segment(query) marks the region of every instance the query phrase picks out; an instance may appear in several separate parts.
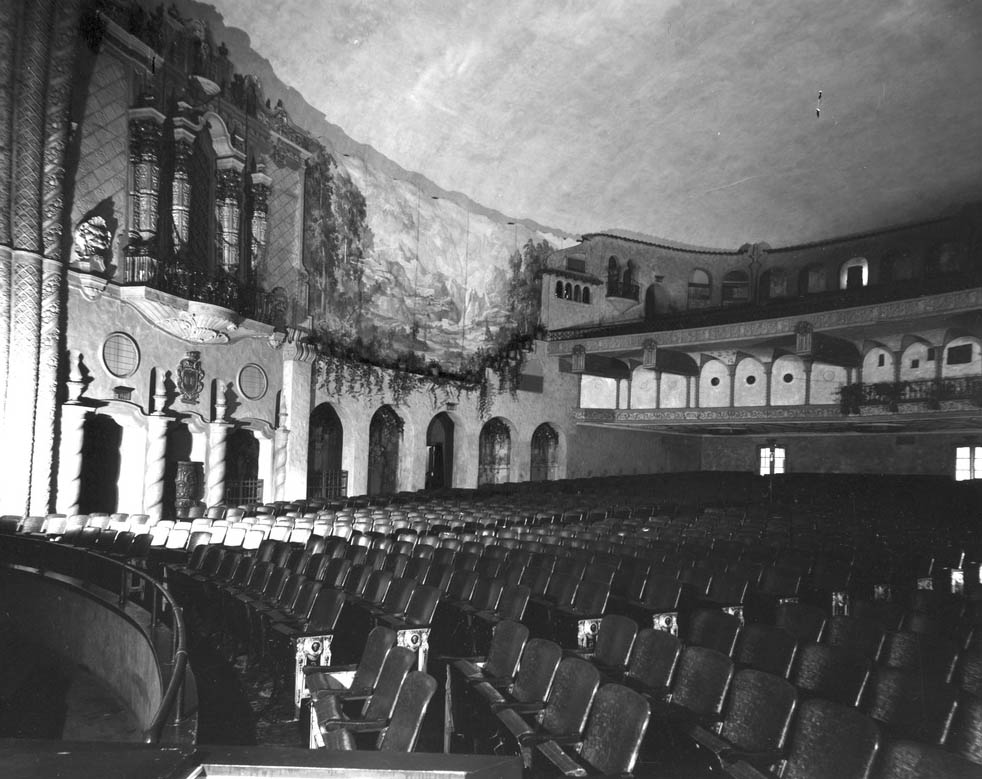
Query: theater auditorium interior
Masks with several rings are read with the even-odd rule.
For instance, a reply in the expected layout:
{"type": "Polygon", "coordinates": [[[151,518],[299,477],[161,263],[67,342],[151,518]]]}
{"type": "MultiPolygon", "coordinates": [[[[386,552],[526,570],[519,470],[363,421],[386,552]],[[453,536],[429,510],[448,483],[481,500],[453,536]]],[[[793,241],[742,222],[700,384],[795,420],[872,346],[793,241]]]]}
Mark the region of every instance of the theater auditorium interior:
{"type": "Polygon", "coordinates": [[[589,776],[883,779],[982,777],[982,289],[982,5],[973,2],[633,1],[613,4],[433,2],[2,0],[0,19],[0,775],[7,777],[522,777],[589,776]]]}

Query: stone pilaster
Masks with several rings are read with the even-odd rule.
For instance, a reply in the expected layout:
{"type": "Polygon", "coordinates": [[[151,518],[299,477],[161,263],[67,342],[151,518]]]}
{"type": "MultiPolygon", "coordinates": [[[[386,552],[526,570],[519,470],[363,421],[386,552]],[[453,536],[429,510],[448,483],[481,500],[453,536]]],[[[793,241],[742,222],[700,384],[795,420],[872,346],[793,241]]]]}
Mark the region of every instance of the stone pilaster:
{"type": "Polygon", "coordinates": [[[773,369],[773,362],[762,363],[765,374],[765,407],[770,407],[772,404],[772,391],[773,369]]]}
{"type": "Polygon", "coordinates": [[[293,421],[286,452],[284,487],[288,500],[306,496],[307,484],[307,466],[309,439],[308,423],[311,411],[311,389],[314,383],[313,365],[316,355],[315,349],[308,344],[294,340],[286,342],[281,348],[283,352],[283,382],[282,397],[293,421]]]}
{"type": "Polygon", "coordinates": [[[52,484],[56,413],[57,409],[56,396],[59,362],[61,291],[63,283],[63,265],[57,260],[43,259],[40,295],[41,295],[38,350],[38,388],[36,403],[30,508],[31,514],[45,514],[53,508],[52,484]]]}

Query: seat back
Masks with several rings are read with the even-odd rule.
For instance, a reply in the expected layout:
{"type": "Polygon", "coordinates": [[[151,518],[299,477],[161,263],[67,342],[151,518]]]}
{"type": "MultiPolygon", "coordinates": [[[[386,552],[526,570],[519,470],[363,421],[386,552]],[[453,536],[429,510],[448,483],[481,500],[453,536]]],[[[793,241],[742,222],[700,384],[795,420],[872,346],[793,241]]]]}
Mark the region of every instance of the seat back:
{"type": "Polygon", "coordinates": [[[816,606],[797,603],[787,603],[776,606],[774,624],[789,632],[799,643],[814,643],[822,640],[827,620],[825,612],[816,606]]]}
{"type": "Polygon", "coordinates": [[[583,732],[589,711],[599,688],[600,676],[598,669],[588,661],[574,657],[567,657],[562,660],[557,667],[550,692],[540,722],[541,729],[546,733],[554,736],[565,735],[579,736],[583,732]]]}
{"type": "Polygon", "coordinates": [[[579,751],[581,757],[595,769],[604,774],[617,774],[630,773],[635,764],[650,716],[650,706],[643,696],[624,686],[616,684],[607,684],[598,689],[590,715],[585,736],[579,751]]]}
{"type": "Polygon", "coordinates": [[[298,596],[292,608],[293,615],[297,619],[305,621],[309,619],[319,594],[323,586],[322,583],[315,580],[305,579],[300,587],[298,596]]]}
{"type": "Polygon", "coordinates": [[[641,602],[644,608],[656,611],[674,611],[678,609],[682,591],[682,587],[678,580],[673,576],[650,573],[642,594],[641,602]]]}
{"type": "Polygon", "coordinates": [[[576,592],[571,609],[575,614],[593,617],[603,615],[609,597],[610,587],[608,583],[589,580],[583,580],[576,592]]]}
{"type": "Polygon", "coordinates": [[[797,643],[793,636],[782,628],[773,625],[755,624],[747,624],[741,629],[734,654],[735,663],[739,666],[744,666],[786,678],[789,676],[797,648],[797,643]]]}
{"type": "Polygon", "coordinates": [[[396,644],[397,636],[395,631],[384,626],[375,626],[369,633],[360,659],[354,674],[351,686],[354,689],[370,689],[374,687],[388,652],[396,644]]]}
{"type": "Polygon", "coordinates": [[[752,669],[742,669],[735,674],[730,689],[720,734],[741,751],[764,752],[779,750],[784,747],[797,701],[797,693],[794,687],[783,678],[764,672],[752,669]]]}
{"type": "Polygon", "coordinates": [[[305,633],[324,633],[333,631],[336,625],[345,601],[344,593],[338,590],[321,586],[321,582],[314,582],[320,588],[316,593],[309,611],[306,615],[307,623],[305,633]]]}
{"type": "Polygon", "coordinates": [[[374,571],[369,565],[350,565],[344,580],[343,585],[344,591],[352,595],[361,596],[364,592],[370,576],[374,571]]]}
{"type": "Polygon", "coordinates": [[[512,697],[519,702],[545,701],[548,696],[557,667],[562,657],[562,650],[559,644],[545,639],[535,638],[528,641],[523,652],[515,680],[510,691],[512,697]]]}
{"type": "Polygon", "coordinates": [[[887,667],[904,669],[937,679],[949,679],[957,659],[958,648],[955,642],[943,636],[900,631],[890,631],[885,634],[878,660],[879,664],[887,667]]]}
{"type": "Polygon", "coordinates": [[[390,587],[393,581],[393,575],[390,571],[378,570],[373,570],[370,574],[363,591],[362,596],[366,601],[377,604],[382,602],[390,587]]]}
{"type": "Polygon", "coordinates": [[[981,772],[979,765],[937,747],[911,741],[895,741],[887,744],[884,748],[875,773],[876,779],[937,779],[942,776],[946,779],[977,779],[981,772]]]}
{"type": "Polygon", "coordinates": [[[391,583],[380,605],[380,609],[388,614],[400,614],[404,613],[411,597],[418,584],[414,579],[406,578],[394,578],[391,583]]]}
{"type": "Polygon", "coordinates": [[[500,599],[504,585],[504,581],[496,578],[490,579],[479,576],[470,600],[470,605],[477,610],[494,610],[500,599]]]}
{"type": "Polygon", "coordinates": [[[404,647],[395,646],[390,649],[385,658],[372,694],[365,706],[362,716],[366,719],[388,720],[391,716],[399,691],[406,676],[416,663],[416,654],[411,650],[404,647]]]}
{"type": "Polygon", "coordinates": [[[476,572],[468,570],[454,570],[450,577],[445,594],[447,598],[461,602],[469,600],[476,586],[478,579],[476,572]]]}
{"type": "Polygon", "coordinates": [[[442,593],[437,587],[425,585],[417,585],[412,591],[405,609],[405,623],[414,626],[426,626],[431,623],[442,593]]]}
{"type": "Polygon", "coordinates": [[[848,706],[857,706],[869,675],[870,667],[869,661],[861,655],[840,647],[813,643],[800,646],[790,681],[801,690],[848,706]]]}
{"type": "Polygon", "coordinates": [[[336,588],[340,588],[346,577],[351,565],[350,561],[344,558],[333,558],[325,556],[321,558],[325,560],[324,565],[318,573],[318,579],[323,582],[327,587],[336,588]]]}
{"type": "Polygon", "coordinates": [[[945,743],[947,749],[977,764],[982,765],[982,698],[968,694],[963,694],[960,700],[945,743]]]}
{"type": "Polygon", "coordinates": [[[608,614],[600,621],[593,657],[594,662],[613,668],[620,668],[626,665],[639,630],[637,624],[631,619],[622,615],[608,614]]]}
{"type": "Polygon", "coordinates": [[[732,659],[727,655],[709,648],[696,646],[686,646],[682,651],[671,687],[671,701],[701,716],[714,716],[720,713],[734,672],[732,659]]]}
{"type": "Polygon", "coordinates": [[[501,619],[519,620],[523,618],[530,596],[529,588],[522,585],[504,585],[495,612],[501,619]]]}
{"type": "Polygon", "coordinates": [[[877,668],[871,676],[863,698],[862,708],[867,714],[880,723],[892,738],[914,740],[939,745],[943,743],[951,725],[958,699],[957,687],[939,682],[927,682],[919,675],[898,669],[877,668]]]}
{"type": "Polygon", "coordinates": [[[389,723],[378,740],[377,747],[379,751],[410,752],[414,749],[428,705],[437,689],[437,681],[427,673],[412,670],[406,675],[398,694],[389,723]]]}
{"type": "Polygon", "coordinates": [[[682,649],[682,645],[678,638],[670,633],[652,628],[645,628],[638,633],[625,675],[625,679],[651,690],[667,689],[671,683],[682,649]]]}
{"type": "Polygon", "coordinates": [[[510,678],[514,676],[529,636],[529,629],[518,621],[510,620],[502,620],[494,628],[490,645],[483,670],[486,675],[495,678],[510,678]]]}
{"type": "Polygon", "coordinates": [[[874,721],[856,709],[816,697],[801,703],[789,741],[789,751],[783,779],[825,779],[830,776],[839,779],[865,779],[870,776],[880,742],[880,732],[874,721]]]}
{"type": "Polygon", "coordinates": [[[823,641],[829,644],[849,649],[871,659],[877,656],[885,633],[879,623],[854,616],[840,615],[834,615],[828,621],[823,641]]]}
{"type": "Polygon", "coordinates": [[[693,613],[686,635],[685,642],[689,645],[707,647],[727,655],[732,655],[741,626],[740,619],[736,616],[714,609],[698,609],[693,613]]]}

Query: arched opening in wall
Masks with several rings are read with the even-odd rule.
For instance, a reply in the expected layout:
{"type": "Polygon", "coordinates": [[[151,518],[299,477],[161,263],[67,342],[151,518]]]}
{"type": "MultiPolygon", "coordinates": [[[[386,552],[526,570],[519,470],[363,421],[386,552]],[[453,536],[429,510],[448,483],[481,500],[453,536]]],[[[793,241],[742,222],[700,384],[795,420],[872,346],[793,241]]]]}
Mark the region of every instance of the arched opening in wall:
{"type": "Polygon", "coordinates": [[[110,417],[98,414],[90,415],[84,420],[79,491],[79,513],[103,512],[112,513],[118,510],[118,482],[121,464],[122,427],[110,417]]]}
{"type": "Polygon", "coordinates": [[[862,257],[857,257],[851,259],[843,264],[840,270],[840,289],[847,290],[854,290],[864,288],[868,283],[868,263],[866,259],[862,257]]]}
{"type": "Polygon", "coordinates": [[[342,423],[337,413],[329,403],[322,403],[312,411],[309,424],[307,498],[331,498],[347,496],[347,472],[342,469],[344,434],[342,423]]]}
{"type": "Polygon", "coordinates": [[[810,265],[803,269],[799,275],[799,295],[803,296],[816,293],[823,292],[826,290],[825,270],[821,265],[810,265]]]}
{"type": "Polygon", "coordinates": [[[773,300],[786,297],[788,293],[787,288],[787,272],[781,268],[772,268],[763,272],[758,281],[758,302],[763,303],[773,300]]]}
{"type": "Polygon", "coordinates": [[[263,480],[259,479],[259,462],[260,444],[253,431],[246,428],[238,428],[229,434],[226,444],[226,487],[225,502],[230,505],[243,505],[263,502],[264,485],[263,480]]]}
{"type": "Polygon", "coordinates": [[[619,263],[616,256],[610,256],[608,260],[608,267],[607,276],[608,288],[618,288],[620,281],[620,272],[619,263]]]}
{"type": "Polygon", "coordinates": [[[573,295],[573,299],[576,303],[581,301],[581,289],[580,285],[575,285],[573,295]]]}
{"type": "Polygon", "coordinates": [[[929,251],[925,265],[925,275],[929,277],[935,277],[956,272],[960,270],[959,254],[958,247],[949,241],[935,246],[929,251]]]}
{"type": "Polygon", "coordinates": [[[644,311],[645,319],[649,321],[656,319],[660,315],[667,314],[670,310],[670,298],[668,293],[661,284],[656,283],[647,287],[645,294],[645,307],[644,311]]]}
{"type": "Polygon", "coordinates": [[[454,434],[454,422],[446,412],[441,412],[432,419],[428,427],[426,436],[427,456],[427,467],[425,481],[425,489],[438,489],[453,486],[454,434]]]}
{"type": "Polygon", "coordinates": [[[568,300],[572,300],[572,285],[567,281],[564,288],[564,298],[568,300]]]}
{"type": "Polygon", "coordinates": [[[192,435],[186,424],[172,422],[168,427],[166,437],[162,517],[171,519],[176,515],[179,501],[184,509],[203,498],[203,485],[197,477],[201,463],[192,463],[192,435]]]}
{"type": "Polygon", "coordinates": [[[585,304],[589,304],[591,301],[590,288],[585,286],[584,285],[582,295],[582,302],[585,304]]]}
{"type": "Polygon", "coordinates": [[[688,287],[688,295],[687,306],[689,309],[704,308],[711,305],[711,281],[708,273],[701,269],[696,269],[692,271],[688,287]]]}
{"type": "Polygon", "coordinates": [[[479,441],[479,462],[478,485],[507,483],[510,479],[510,469],[511,441],[510,430],[506,422],[498,416],[488,421],[481,430],[479,441]]]}
{"type": "Polygon", "coordinates": [[[536,428],[531,439],[531,460],[530,481],[538,481],[555,480],[558,472],[558,454],[559,436],[557,431],[548,423],[543,423],[536,428]]]}
{"type": "Polygon", "coordinates": [[[734,270],[729,272],[724,276],[722,284],[722,303],[724,306],[729,305],[738,305],[749,301],[749,279],[745,271],[734,270]]]}
{"type": "Polygon", "coordinates": [[[369,429],[368,473],[367,492],[368,496],[393,494],[398,491],[398,474],[400,447],[404,426],[402,418],[390,406],[386,405],[379,408],[372,417],[369,429]]]}
{"type": "Polygon", "coordinates": [[[564,288],[562,281],[556,281],[555,296],[560,299],[563,298],[564,288]]]}

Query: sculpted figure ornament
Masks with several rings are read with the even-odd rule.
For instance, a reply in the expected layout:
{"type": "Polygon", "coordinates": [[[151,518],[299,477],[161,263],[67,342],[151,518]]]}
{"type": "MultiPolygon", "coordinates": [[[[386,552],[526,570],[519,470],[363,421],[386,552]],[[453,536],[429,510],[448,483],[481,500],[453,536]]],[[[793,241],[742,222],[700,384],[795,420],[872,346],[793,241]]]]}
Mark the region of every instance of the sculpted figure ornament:
{"type": "Polygon", "coordinates": [[[73,246],[75,263],[80,270],[92,273],[105,273],[108,262],[112,240],[112,235],[103,217],[99,216],[93,216],[79,223],[73,234],[73,246]]]}

